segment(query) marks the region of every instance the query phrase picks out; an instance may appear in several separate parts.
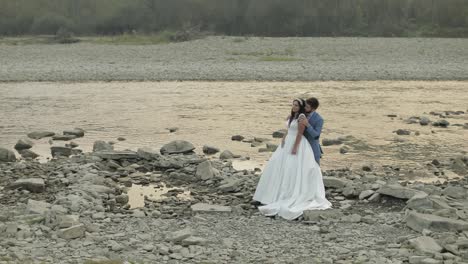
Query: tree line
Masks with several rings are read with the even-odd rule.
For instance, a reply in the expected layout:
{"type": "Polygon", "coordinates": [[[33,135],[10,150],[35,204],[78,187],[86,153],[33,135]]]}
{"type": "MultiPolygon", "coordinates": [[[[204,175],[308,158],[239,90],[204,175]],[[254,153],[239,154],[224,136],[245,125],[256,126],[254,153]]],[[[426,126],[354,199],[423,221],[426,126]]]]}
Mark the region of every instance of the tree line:
{"type": "Polygon", "coordinates": [[[243,36],[247,35],[266,36],[425,36],[452,37],[468,37],[468,0],[462,0],[0,0],[0,35],[18,35],[55,34],[59,29],[64,28],[78,35],[119,34],[134,32],[145,34],[168,30],[174,31],[192,28],[217,34],[243,36]]]}

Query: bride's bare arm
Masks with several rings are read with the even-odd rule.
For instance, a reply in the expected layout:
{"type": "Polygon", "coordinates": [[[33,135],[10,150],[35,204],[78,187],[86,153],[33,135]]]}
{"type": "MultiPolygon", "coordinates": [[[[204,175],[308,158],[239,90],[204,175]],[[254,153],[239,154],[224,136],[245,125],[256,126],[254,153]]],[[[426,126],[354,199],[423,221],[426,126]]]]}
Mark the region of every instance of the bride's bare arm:
{"type": "Polygon", "coordinates": [[[298,131],[297,136],[296,134],[296,139],[293,148],[292,153],[294,156],[297,152],[298,147],[301,141],[305,128],[306,127],[302,124],[299,124],[298,131]]]}

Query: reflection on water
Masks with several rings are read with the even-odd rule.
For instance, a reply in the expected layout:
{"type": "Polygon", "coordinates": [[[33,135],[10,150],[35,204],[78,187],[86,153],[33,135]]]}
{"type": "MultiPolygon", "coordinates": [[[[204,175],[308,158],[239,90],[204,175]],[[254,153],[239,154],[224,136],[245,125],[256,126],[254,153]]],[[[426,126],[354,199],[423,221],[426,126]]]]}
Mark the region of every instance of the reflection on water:
{"type": "Polygon", "coordinates": [[[176,196],[180,199],[185,199],[190,200],[190,191],[185,190],[178,188],[169,188],[164,185],[166,184],[158,185],[151,185],[145,186],[134,184],[133,183],[132,187],[127,188],[127,193],[129,197],[129,204],[131,209],[144,207],[144,202],[145,198],[152,201],[159,201],[164,200],[168,196],[163,196],[173,190],[180,190],[176,196]]]}

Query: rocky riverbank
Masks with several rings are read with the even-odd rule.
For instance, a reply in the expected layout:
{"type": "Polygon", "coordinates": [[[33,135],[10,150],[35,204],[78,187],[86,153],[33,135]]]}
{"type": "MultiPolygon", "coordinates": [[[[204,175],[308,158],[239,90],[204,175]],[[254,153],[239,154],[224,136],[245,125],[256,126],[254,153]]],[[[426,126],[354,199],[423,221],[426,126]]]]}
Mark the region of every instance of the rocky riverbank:
{"type": "MultiPolygon", "coordinates": [[[[468,167],[468,157],[461,155],[451,159],[430,161],[425,165],[434,175],[442,177],[455,169],[461,179],[433,183],[407,182],[400,179],[400,167],[375,167],[367,165],[358,170],[345,169],[324,171],[324,179],[328,197],[333,204],[333,209],[322,211],[308,211],[296,222],[261,216],[251,201],[260,174],[254,170],[237,170],[232,167],[233,157],[228,153],[214,154],[217,150],[207,146],[203,151],[205,155],[195,154],[193,144],[185,141],[170,142],[158,150],[141,148],[136,151],[114,151],[111,144],[103,141],[96,141],[93,152],[83,153],[69,146],[53,150],[55,158],[45,163],[40,163],[30,158],[16,160],[15,153],[7,149],[0,149],[0,210],[0,263],[112,263],[174,263],[432,263],[468,263],[468,182],[466,178],[468,167]],[[131,186],[146,186],[158,191],[156,195],[141,197],[144,202],[136,207],[131,200],[140,198],[130,195],[131,186]]],[[[72,136],[82,136],[83,131],[76,129],[65,133],[72,136]]],[[[30,143],[22,141],[16,148],[25,148],[30,143]]],[[[35,136],[51,136],[51,134],[36,133],[35,136]]]]}

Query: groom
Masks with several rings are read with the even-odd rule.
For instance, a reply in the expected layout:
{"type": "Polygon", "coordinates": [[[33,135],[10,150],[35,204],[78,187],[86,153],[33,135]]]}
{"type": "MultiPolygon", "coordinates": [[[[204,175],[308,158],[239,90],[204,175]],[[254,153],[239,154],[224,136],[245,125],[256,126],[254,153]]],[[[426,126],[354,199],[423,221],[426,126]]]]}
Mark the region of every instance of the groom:
{"type": "Polygon", "coordinates": [[[304,132],[304,135],[308,141],[312,148],[316,162],[320,165],[320,159],[323,152],[322,151],[319,140],[323,125],[324,121],[322,117],[316,112],[319,106],[319,102],[317,98],[312,97],[306,100],[305,110],[309,117],[306,118],[302,118],[299,120],[306,128],[304,132]]]}

